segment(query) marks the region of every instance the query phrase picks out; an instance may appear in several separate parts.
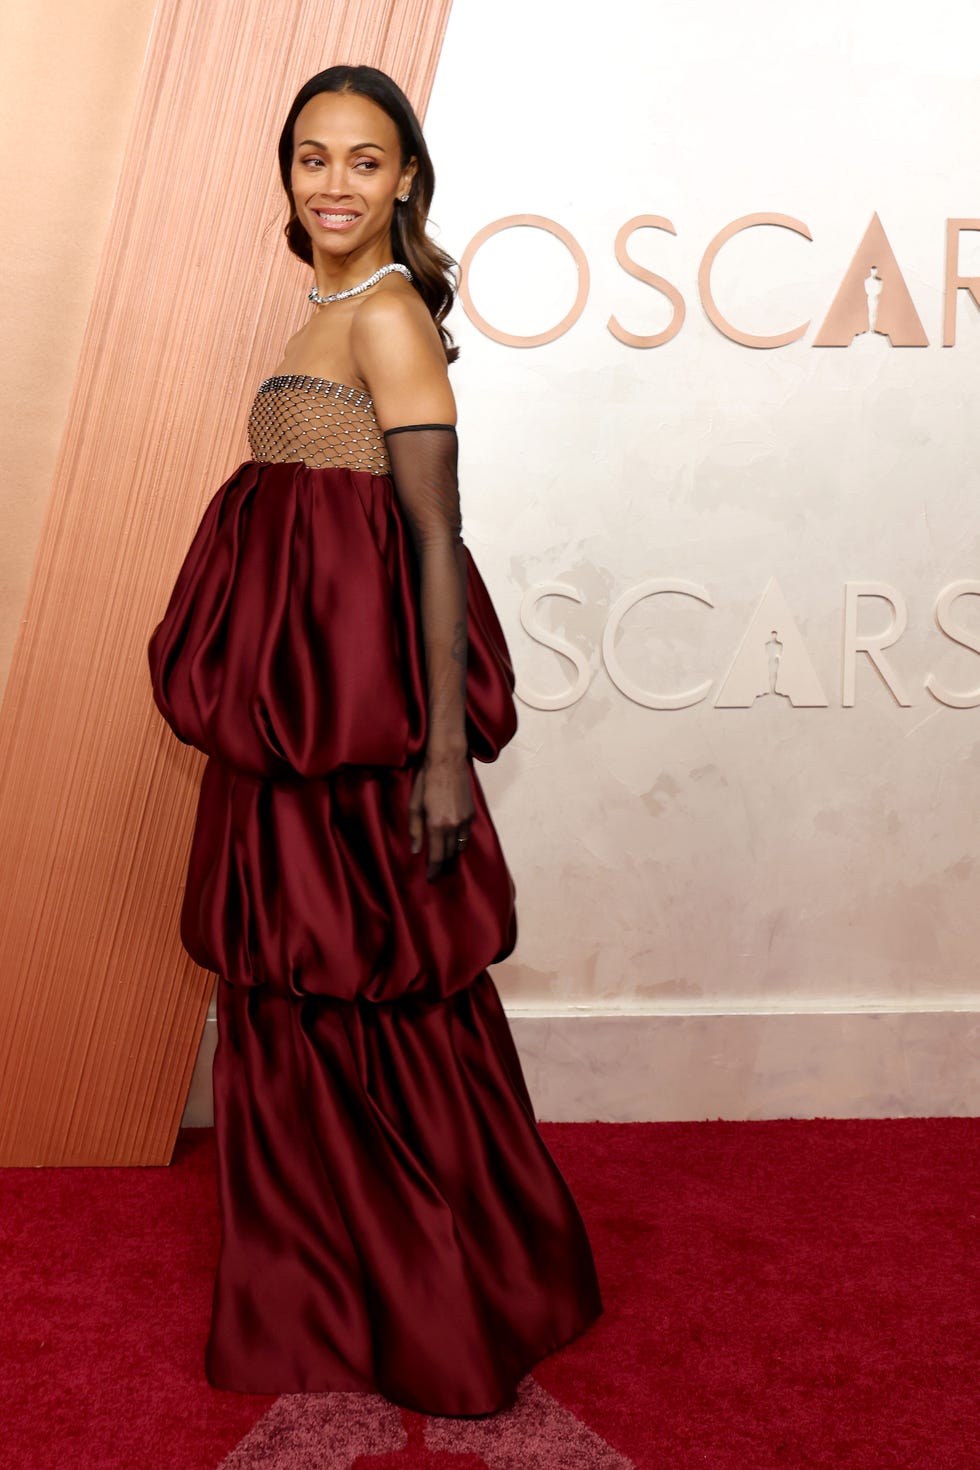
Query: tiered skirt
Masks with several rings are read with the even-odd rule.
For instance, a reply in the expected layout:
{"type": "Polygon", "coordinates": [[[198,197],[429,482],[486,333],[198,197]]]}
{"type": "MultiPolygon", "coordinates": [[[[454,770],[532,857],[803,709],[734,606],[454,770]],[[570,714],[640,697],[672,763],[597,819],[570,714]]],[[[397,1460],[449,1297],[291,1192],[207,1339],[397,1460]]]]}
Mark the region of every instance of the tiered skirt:
{"type": "Polygon", "coordinates": [[[390,476],[249,460],[217,491],[204,512],[148,651],[154,699],[177,738],[206,752],[180,922],[181,941],[197,963],[217,973],[218,1039],[213,1075],[221,1237],[205,1366],[213,1387],[256,1393],[363,1390],[432,1414],[483,1414],[511,1404],[520,1378],[538,1361],[582,1332],[603,1310],[592,1252],[575,1200],[541,1137],[507,1019],[487,967],[511,954],[517,939],[515,889],[473,762],[494,760],[516,731],[512,661],[489,595],[468,548],[467,765],[475,807],[468,846],[439,879],[426,881],[426,851],[410,852],[407,804],[424,755],[427,723],[418,565],[390,476]]]}

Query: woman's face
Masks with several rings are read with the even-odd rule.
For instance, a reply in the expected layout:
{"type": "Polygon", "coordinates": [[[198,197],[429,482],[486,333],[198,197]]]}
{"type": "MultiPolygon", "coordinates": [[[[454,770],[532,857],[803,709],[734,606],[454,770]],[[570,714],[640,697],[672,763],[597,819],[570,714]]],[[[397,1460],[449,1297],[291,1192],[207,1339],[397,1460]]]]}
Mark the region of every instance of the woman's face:
{"type": "Polygon", "coordinates": [[[417,165],[412,161],[402,169],[400,142],[395,123],[381,107],[360,94],[327,92],[316,95],[302,109],[295,122],[291,186],[297,214],[317,250],[334,257],[360,253],[381,241],[387,248],[396,196],[407,193],[417,165]]]}

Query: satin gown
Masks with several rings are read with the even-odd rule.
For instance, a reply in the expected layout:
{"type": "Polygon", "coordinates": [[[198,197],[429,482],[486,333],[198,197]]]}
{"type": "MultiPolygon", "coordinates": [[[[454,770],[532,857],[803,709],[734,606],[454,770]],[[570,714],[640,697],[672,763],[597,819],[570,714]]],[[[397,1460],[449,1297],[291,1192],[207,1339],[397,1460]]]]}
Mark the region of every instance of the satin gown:
{"type": "Polygon", "coordinates": [[[410,852],[407,802],[426,747],[427,709],[418,561],[370,397],[351,387],[301,375],[280,375],[263,381],[249,415],[250,458],[218,489],[204,511],[148,650],[153,699],[177,738],[206,753],[180,919],[181,943],[198,964],[216,973],[218,1042],[212,1071],[221,1237],[204,1367],[212,1387],[251,1393],[370,1391],[411,1409],[439,1415],[482,1415],[513,1404],[518,1381],[535,1363],[579,1335],[603,1310],[587,1231],[566,1182],[541,1138],[509,1025],[487,967],[511,954],[517,939],[515,889],[473,762],[495,760],[517,729],[511,658],[490,597],[468,548],[467,764],[475,807],[469,843],[450,872],[428,884],[425,853],[410,852]]]}

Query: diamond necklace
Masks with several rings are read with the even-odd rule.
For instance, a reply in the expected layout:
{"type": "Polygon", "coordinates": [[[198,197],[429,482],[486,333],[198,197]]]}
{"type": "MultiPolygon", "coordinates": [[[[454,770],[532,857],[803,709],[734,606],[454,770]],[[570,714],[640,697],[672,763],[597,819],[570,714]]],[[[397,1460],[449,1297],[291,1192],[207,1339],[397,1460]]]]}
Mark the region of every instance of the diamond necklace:
{"type": "Polygon", "coordinates": [[[366,290],[386,275],[394,271],[403,274],[409,282],[413,281],[411,273],[405,265],[398,263],[391,263],[381,267],[365,281],[351,288],[325,296],[320,295],[315,284],[309,293],[308,300],[315,304],[326,304],[354,296],[366,290]]]}

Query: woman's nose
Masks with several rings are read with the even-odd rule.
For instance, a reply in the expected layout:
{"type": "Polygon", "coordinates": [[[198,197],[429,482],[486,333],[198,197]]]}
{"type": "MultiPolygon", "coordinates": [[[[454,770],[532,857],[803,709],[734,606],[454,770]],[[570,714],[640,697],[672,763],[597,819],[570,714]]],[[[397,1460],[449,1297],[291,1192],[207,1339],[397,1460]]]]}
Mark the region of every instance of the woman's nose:
{"type": "Polygon", "coordinates": [[[321,185],[324,192],[332,196],[341,196],[349,192],[345,173],[342,164],[328,170],[321,178],[321,185]]]}

